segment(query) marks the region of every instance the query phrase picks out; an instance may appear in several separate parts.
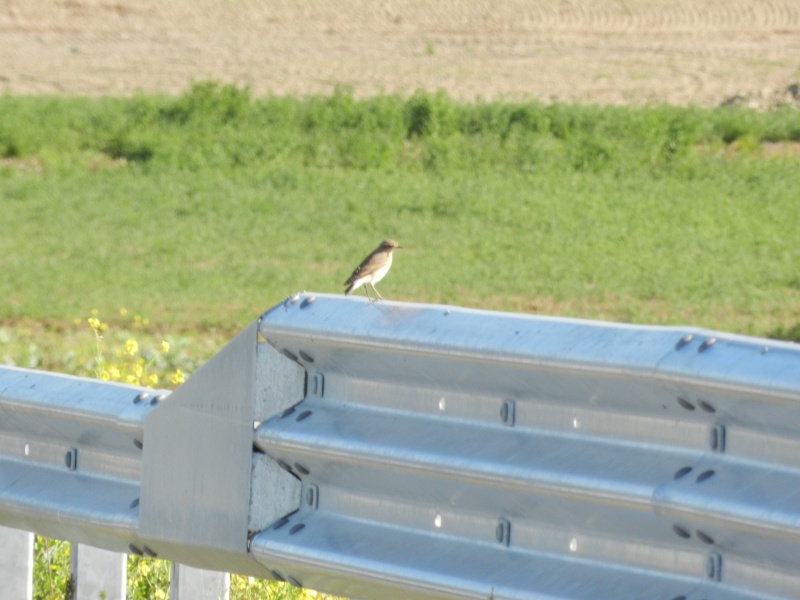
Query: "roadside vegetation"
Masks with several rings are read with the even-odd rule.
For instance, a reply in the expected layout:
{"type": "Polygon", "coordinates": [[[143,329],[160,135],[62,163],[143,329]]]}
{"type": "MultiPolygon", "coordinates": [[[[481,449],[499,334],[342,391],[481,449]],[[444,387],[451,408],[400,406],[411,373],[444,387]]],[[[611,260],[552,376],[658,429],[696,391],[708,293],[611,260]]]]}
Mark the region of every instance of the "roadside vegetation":
{"type": "Polygon", "coordinates": [[[124,305],[149,314],[155,325],[177,331],[236,330],[296,289],[340,293],[342,282],[365,253],[387,236],[405,245],[382,289],[388,298],[648,323],[685,323],[760,335],[795,334],[800,312],[800,112],[788,109],[764,114],[737,108],[626,107],[494,102],[458,103],[442,93],[356,99],[345,88],[326,98],[252,98],[246,89],[202,82],[180,97],[142,95],[131,98],[0,97],[0,191],[5,235],[0,237],[0,320],[14,327],[28,319],[62,324],[96,306],[107,314],[124,305]]]}
{"type": "MultiPolygon", "coordinates": [[[[0,362],[161,387],[174,387],[252,319],[296,290],[339,293],[351,269],[384,237],[399,239],[404,247],[380,290],[391,299],[658,324],[685,324],[800,341],[800,112],[789,108],[765,114],[738,108],[623,107],[477,101],[461,104],[440,93],[358,99],[344,88],[325,98],[252,98],[247,89],[201,82],[180,97],[84,98],[0,96],[0,362]]],[[[62,598],[68,583],[68,544],[40,538],[37,542],[36,598],[62,598]]],[[[132,557],[129,598],[163,598],[168,580],[168,563],[132,557]]],[[[262,598],[268,587],[275,598],[308,597],[286,586],[233,578],[231,598],[262,598]]]]}

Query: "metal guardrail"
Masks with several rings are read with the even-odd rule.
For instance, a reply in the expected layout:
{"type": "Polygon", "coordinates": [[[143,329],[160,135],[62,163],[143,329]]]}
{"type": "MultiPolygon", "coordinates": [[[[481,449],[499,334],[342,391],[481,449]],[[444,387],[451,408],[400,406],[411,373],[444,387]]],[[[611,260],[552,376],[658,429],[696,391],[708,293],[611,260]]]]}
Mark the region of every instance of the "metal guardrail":
{"type": "Polygon", "coordinates": [[[800,375],[800,346],[690,328],[635,326],[320,295],[296,294],[263,315],[162,402],[139,398],[141,390],[14,369],[0,369],[0,523],[114,550],[142,552],[202,568],[276,578],[324,591],[361,598],[779,599],[800,597],[800,375]]]}

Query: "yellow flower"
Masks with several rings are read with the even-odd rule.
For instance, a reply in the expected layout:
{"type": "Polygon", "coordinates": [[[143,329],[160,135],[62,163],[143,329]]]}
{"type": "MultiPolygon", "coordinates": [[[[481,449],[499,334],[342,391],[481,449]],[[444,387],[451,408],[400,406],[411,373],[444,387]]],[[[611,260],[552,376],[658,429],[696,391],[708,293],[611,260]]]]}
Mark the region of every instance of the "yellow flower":
{"type": "Polygon", "coordinates": [[[138,342],[133,338],[129,338],[125,343],[125,352],[131,356],[135,355],[138,351],[138,342]]]}
{"type": "Polygon", "coordinates": [[[167,594],[166,596],[166,592],[162,589],[159,589],[155,591],[155,596],[157,600],[166,600],[167,594]]]}
{"type": "Polygon", "coordinates": [[[126,382],[129,384],[138,384],[139,382],[139,377],[133,374],[129,374],[126,378],[126,382]]]}
{"type": "Polygon", "coordinates": [[[110,380],[110,374],[108,370],[104,368],[100,375],[101,379],[106,381],[110,380]]]}
{"type": "Polygon", "coordinates": [[[99,314],[99,310],[95,308],[94,308],[90,310],[91,315],[95,316],[99,314]]]}
{"type": "Polygon", "coordinates": [[[145,576],[149,575],[150,569],[151,571],[150,566],[147,562],[142,560],[143,561],[140,561],[138,565],[140,573],[145,576]]]}
{"type": "Polygon", "coordinates": [[[127,310],[126,308],[120,308],[119,311],[120,316],[126,316],[128,311],[127,310]]]}
{"type": "Polygon", "coordinates": [[[153,374],[148,377],[148,385],[150,386],[154,386],[158,384],[159,380],[159,376],[157,374],[153,374]]]}
{"type": "Polygon", "coordinates": [[[176,369],[175,373],[171,376],[171,382],[175,385],[183,384],[185,380],[185,376],[181,369],[176,369]]]}
{"type": "Polygon", "coordinates": [[[162,341],[160,345],[160,351],[164,353],[169,352],[170,348],[170,344],[166,341],[162,341]]]}
{"type": "Polygon", "coordinates": [[[135,364],[133,368],[133,373],[137,379],[141,377],[143,374],[143,369],[142,365],[138,364],[135,364]]]}
{"type": "Polygon", "coordinates": [[[99,319],[95,317],[90,317],[86,320],[91,328],[96,331],[99,330],[101,323],[99,319]]]}

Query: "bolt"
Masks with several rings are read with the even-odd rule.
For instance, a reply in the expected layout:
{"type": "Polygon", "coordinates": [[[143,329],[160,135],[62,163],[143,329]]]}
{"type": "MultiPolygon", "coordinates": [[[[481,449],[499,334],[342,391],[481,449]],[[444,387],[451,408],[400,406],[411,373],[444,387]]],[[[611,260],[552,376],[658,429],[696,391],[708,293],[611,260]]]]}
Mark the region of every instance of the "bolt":
{"type": "Polygon", "coordinates": [[[505,519],[500,519],[496,527],[496,537],[497,541],[505,546],[509,546],[510,542],[510,531],[511,525],[509,521],[505,519]]]}
{"type": "Polygon", "coordinates": [[[701,353],[705,351],[717,342],[717,340],[715,337],[711,337],[706,340],[700,345],[698,349],[698,353],[701,353]]]}
{"type": "Polygon", "coordinates": [[[509,426],[513,426],[515,421],[515,400],[506,400],[503,404],[500,410],[500,414],[501,420],[504,424],[509,426]]]}
{"type": "Polygon", "coordinates": [[[715,425],[710,431],[710,447],[712,451],[721,453],[725,451],[725,447],[726,429],[724,425],[715,425]]]}
{"type": "Polygon", "coordinates": [[[706,562],[706,573],[708,578],[714,581],[721,581],[722,558],[720,554],[714,553],[709,556],[706,562]]]}
{"type": "Polygon", "coordinates": [[[310,389],[312,395],[322,398],[324,395],[324,374],[317,372],[312,375],[310,389]]]}
{"type": "Polygon", "coordinates": [[[65,461],[66,465],[69,470],[74,471],[77,469],[77,452],[78,452],[77,448],[71,448],[65,455],[65,461]]]}
{"type": "Polygon", "coordinates": [[[693,340],[694,336],[693,334],[687,334],[679,340],[675,346],[676,350],[680,350],[681,349],[688,344],[693,340]]]}
{"type": "Polygon", "coordinates": [[[318,509],[318,502],[319,496],[318,487],[315,485],[311,485],[306,489],[305,498],[306,504],[310,507],[314,509],[318,509]]]}

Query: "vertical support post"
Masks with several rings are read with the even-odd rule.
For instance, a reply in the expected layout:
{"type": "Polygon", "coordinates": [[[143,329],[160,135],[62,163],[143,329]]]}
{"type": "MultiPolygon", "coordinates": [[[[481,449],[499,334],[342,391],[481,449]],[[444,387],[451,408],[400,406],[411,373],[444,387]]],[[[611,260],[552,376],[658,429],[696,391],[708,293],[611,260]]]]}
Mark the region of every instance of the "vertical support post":
{"type": "Polygon", "coordinates": [[[33,591],[32,585],[33,579],[33,557],[34,537],[33,533],[4,527],[0,527],[0,582],[2,582],[2,593],[4,597],[26,600],[31,600],[33,591]]]}
{"type": "Polygon", "coordinates": [[[125,600],[127,579],[127,555],[109,551],[81,544],[71,544],[70,569],[75,586],[74,600],[95,600],[100,597],[109,600],[125,600]]]}
{"type": "Polygon", "coordinates": [[[173,562],[171,566],[170,589],[170,599],[175,600],[229,600],[230,582],[230,574],[221,572],[198,569],[173,562]]]}

